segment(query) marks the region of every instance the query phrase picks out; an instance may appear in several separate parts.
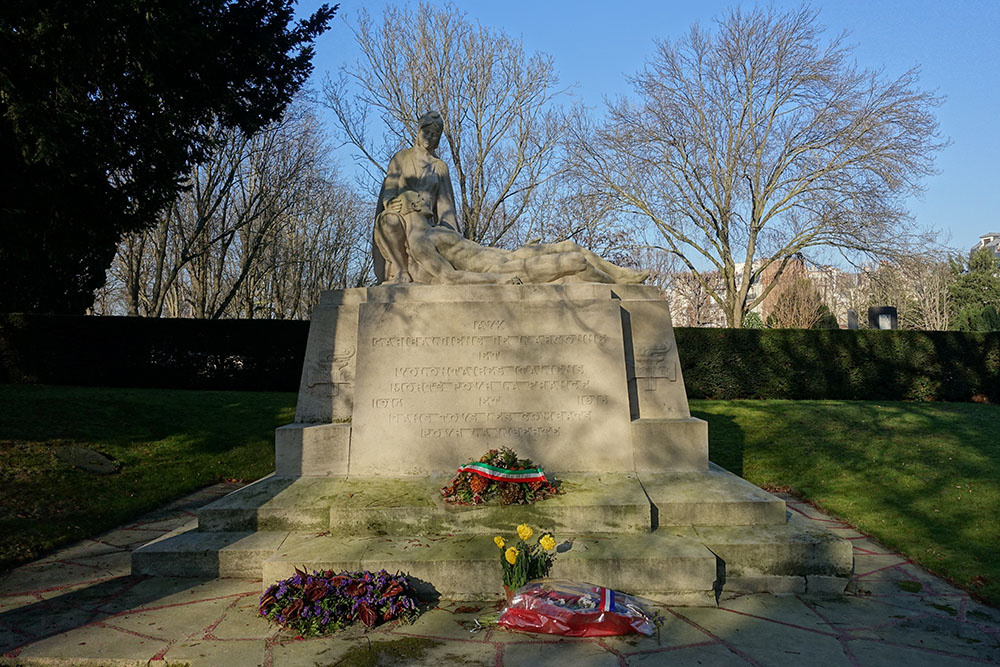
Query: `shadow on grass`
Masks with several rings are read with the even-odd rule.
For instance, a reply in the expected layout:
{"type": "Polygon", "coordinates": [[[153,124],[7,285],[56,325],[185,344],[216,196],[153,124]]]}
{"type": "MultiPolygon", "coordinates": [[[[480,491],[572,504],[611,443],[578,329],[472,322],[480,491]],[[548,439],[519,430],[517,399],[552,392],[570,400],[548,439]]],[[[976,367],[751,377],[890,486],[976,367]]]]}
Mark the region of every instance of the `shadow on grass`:
{"type": "Polygon", "coordinates": [[[730,415],[696,410],[691,410],[692,416],[705,420],[709,425],[709,457],[712,462],[739,476],[743,476],[745,441],[743,430],[735,418],[730,415]]]}
{"type": "Polygon", "coordinates": [[[0,385],[0,486],[5,490],[0,499],[0,571],[35,559],[59,545],[111,529],[196,490],[224,479],[256,480],[274,471],[273,429],[293,419],[294,394],[270,393],[123,389],[0,385]],[[92,450],[116,461],[118,471],[108,475],[91,474],[59,460],[55,453],[65,444],[92,450]]]}
{"type": "Polygon", "coordinates": [[[1000,599],[1000,558],[995,547],[1000,541],[1000,444],[995,428],[1000,421],[1000,406],[960,403],[918,403],[829,401],[733,401],[702,403],[694,414],[709,421],[713,460],[760,486],[787,486],[928,569],[949,578],[982,599],[996,604],[1000,599]]]}

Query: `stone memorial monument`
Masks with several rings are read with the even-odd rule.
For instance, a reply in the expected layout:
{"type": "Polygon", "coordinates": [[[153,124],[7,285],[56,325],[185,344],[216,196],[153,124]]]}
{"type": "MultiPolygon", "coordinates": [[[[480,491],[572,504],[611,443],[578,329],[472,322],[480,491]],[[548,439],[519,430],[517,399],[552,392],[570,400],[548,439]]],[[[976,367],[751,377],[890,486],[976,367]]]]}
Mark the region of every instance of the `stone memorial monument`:
{"type": "Polygon", "coordinates": [[[591,582],[676,603],[712,604],[722,595],[750,591],[827,593],[843,591],[853,569],[850,543],[789,515],[782,500],[709,463],[707,423],[690,415],[669,312],[655,288],[641,285],[647,274],[614,265],[571,242],[534,244],[510,251],[483,247],[460,236],[447,166],[434,155],[444,124],[434,112],[422,116],[414,146],[394,155],[378,200],[372,243],[379,286],[325,292],[313,312],[294,423],[276,430],[276,473],[200,510],[196,524],[135,551],[132,572],[170,576],[263,576],[264,586],[299,569],[401,569],[444,596],[463,600],[500,594],[499,560],[490,536],[523,522],[554,532],[563,545],[552,576],[591,582]],[[531,506],[451,506],[437,492],[460,465],[496,447],[511,447],[562,480],[562,494],[531,506]]]}

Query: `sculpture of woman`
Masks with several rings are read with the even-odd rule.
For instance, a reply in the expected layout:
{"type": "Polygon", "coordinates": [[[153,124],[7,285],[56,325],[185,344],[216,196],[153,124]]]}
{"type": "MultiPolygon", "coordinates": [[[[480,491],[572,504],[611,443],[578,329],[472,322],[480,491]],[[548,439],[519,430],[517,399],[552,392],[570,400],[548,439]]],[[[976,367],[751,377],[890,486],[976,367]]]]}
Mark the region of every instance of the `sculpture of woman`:
{"type": "Polygon", "coordinates": [[[413,146],[396,153],[391,160],[379,196],[375,219],[373,252],[376,276],[380,282],[403,283],[413,282],[409,270],[410,260],[406,242],[407,219],[416,215],[430,219],[430,225],[441,225],[458,230],[454,197],[447,165],[435,155],[443,130],[443,120],[438,112],[432,111],[418,119],[418,129],[413,146]],[[418,212],[413,209],[413,194],[418,194],[424,210],[418,212]]]}
{"type": "Polygon", "coordinates": [[[530,244],[514,250],[486,247],[464,238],[458,231],[454,199],[447,167],[435,154],[443,129],[443,122],[438,112],[430,112],[419,119],[417,136],[413,147],[399,151],[392,159],[380,193],[374,229],[374,254],[376,275],[380,283],[477,284],[588,282],[639,284],[648,277],[648,273],[619,267],[570,241],[553,244],[530,244]]]}

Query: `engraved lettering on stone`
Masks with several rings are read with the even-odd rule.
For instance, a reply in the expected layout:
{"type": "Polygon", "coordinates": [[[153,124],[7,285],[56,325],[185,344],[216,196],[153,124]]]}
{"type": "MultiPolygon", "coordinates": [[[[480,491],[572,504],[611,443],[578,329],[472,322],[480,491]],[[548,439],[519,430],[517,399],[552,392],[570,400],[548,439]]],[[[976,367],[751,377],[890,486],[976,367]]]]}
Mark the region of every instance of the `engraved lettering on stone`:
{"type": "Polygon", "coordinates": [[[465,428],[421,428],[419,434],[419,438],[461,438],[465,437],[482,438],[527,437],[552,437],[560,435],[560,426],[550,427],[487,427],[465,428]]]}
{"type": "Polygon", "coordinates": [[[516,335],[472,335],[450,336],[377,336],[371,338],[371,347],[376,348],[462,347],[503,347],[545,345],[595,345],[601,348],[607,344],[608,335],[587,333],[582,334],[516,335]]]}
{"type": "Polygon", "coordinates": [[[390,392],[395,393],[410,393],[485,392],[553,391],[564,390],[583,390],[589,387],[591,380],[572,380],[512,381],[477,381],[455,382],[451,381],[423,382],[394,382],[390,384],[390,392]]]}
{"type": "Polygon", "coordinates": [[[507,377],[545,375],[584,375],[584,366],[579,364],[536,364],[538,365],[472,366],[436,366],[398,367],[393,370],[396,378],[452,378],[507,377]]]}
{"type": "Polygon", "coordinates": [[[394,424],[431,424],[454,423],[486,423],[495,422],[508,423],[513,421],[528,422],[551,421],[590,421],[592,412],[588,410],[558,410],[554,411],[467,412],[437,413],[398,413],[389,415],[390,422],[394,424]]]}

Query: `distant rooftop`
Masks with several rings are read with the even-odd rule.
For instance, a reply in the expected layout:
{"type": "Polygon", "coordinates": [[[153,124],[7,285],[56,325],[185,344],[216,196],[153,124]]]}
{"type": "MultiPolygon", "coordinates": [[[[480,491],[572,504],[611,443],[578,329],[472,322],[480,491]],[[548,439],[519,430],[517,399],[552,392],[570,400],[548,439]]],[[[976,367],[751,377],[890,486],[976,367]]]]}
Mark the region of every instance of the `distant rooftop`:
{"type": "Polygon", "coordinates": [[[972,253],[984,247],[991,248],[997,256],[1000,256],[1000,232],[991,232],[980,235],[980,241],[971,249],[972,253]]]}

